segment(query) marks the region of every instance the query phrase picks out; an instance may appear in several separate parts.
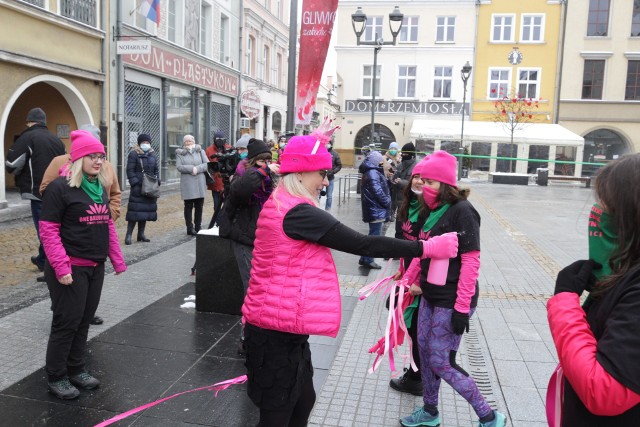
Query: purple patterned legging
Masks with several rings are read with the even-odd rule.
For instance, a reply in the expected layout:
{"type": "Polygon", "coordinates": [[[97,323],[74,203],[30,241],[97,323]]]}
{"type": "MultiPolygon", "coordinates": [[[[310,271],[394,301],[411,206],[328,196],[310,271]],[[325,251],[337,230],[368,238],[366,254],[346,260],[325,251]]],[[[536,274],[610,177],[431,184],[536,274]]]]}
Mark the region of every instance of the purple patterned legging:
{"type": "MultiPolygon", "coordinates": [[[[455,364],[455,353],[458,349],[462,336],[453,333],[451,323],[451,317],[453,309],[434,307],[422,298],[420,304],[418,319],[418,340],[420,353],[423,388],[423,400],[426,405],[438,406],[438,396],[441,379],[445,380],[450,386],[466,399],[480,418],[489,415],[492,409],[481,394],[474,380],[463,370],[455,364]]],[[[470,317],[475,310],[471,309],[470,317]]]]}

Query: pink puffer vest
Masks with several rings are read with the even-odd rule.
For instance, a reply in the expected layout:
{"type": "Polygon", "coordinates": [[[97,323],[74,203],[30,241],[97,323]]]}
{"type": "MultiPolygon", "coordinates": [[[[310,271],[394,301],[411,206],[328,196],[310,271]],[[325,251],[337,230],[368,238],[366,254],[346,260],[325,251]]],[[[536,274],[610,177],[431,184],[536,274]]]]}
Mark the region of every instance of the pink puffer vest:
{"type": "Polygon", "coordinates": [[[242,309],[244,319],[252,325],[267,329],[303,335],[322,335],[334,337],[338,334],[341,317],[341,302],[339,285],[335,265],[329,248],[307,241],[290,239],[283,230],[283,219],[289,210],[302,203],[309,203],[305,199],[294,197],[282,188],[278,188],[264,205],[258,220],[249,287],[242,309]]]}

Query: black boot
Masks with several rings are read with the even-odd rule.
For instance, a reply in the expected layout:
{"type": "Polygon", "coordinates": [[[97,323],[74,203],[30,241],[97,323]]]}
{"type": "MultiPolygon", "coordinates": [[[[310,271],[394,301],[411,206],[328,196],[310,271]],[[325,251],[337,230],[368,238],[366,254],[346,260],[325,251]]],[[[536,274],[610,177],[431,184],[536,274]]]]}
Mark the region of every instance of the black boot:
{"type": "Polygon", "coordinates": [[[392,379],[390,381],[390,387],[398,391],[412,394],[416,396],[422,396],[423,392],[423,388],[421,378],[419,373],[415,373],[409,369],[405,369],[404,375],[398,378],[392,379]]]}
{"type": "Polygon", "coordinates": [[[137,241],[140,242],[150,242],[150,239],[146,238],[145,233],[144,235],[146,225],[146,221],[139,221],[138,224],[138,228],[137,241]]]}
{"type": "Polygon", "coordinates": [[[134,221],[128,221],[127,226],[127,230],[125,238],[125,245],[131,245],[132,243],[132,234],[135,227],[136,222],[134,221]]]}

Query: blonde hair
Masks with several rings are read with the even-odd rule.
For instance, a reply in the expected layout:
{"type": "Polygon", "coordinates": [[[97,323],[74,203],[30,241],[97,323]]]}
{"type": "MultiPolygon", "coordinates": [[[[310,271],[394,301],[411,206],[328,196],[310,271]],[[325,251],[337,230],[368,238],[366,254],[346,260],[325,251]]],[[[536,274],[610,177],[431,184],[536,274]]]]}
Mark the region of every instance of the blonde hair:
{"type": "Polygon", "coordinates": [[[293,196],[303,198],[309,201],[313,205],[317,207],[319,206],[319,201],[302,183],[295,175],[295,173],[290,173],[280,177],[278,184],[274,192],[273,197],[277,207],[279,208],[279,205],[277,197],[278,190],[282,188],[283,189],[293,196]]]}
{"type": "MultiPolygon", "coordinates": [[[[68,185],[71,187],[80,188],[82,182],[83,176],[82,164],[84,157],[82,157],[71,163],[67,177],[68,185]]],[[[107,180],[105,174],[104,163],[100,170],[97,176],[100,183],[103,188],[107,188],[107,180]]]]}

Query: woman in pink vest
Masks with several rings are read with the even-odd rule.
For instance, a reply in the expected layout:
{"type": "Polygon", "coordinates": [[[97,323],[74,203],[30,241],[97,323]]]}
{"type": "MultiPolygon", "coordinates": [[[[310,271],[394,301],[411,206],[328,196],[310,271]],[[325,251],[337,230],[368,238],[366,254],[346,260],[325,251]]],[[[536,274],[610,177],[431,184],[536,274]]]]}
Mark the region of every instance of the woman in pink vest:
{"type": "Polygon", "coordinates": [[[313,373],[308,338],[312,334],[334,337],[338,334],[341,316],[341,304],[339,284],[330,249],[374,257],[454,257],[457,252],[457,236],[453,234],[433,238],[428,241],[407,241],[379,236],[367,236],[348,228],[318,206],[319,193],[328,185],[327,174],[332,165],[331,155],[325,147],[331,133],[292,137],[280,158],[282,176],[276,188],[263,207],[258,220],[249,287],[242,310],[245,322],[246,363],[248,379],[248,395],[260,410],[260,426],[305,426],[315,401],[315,393],[312,380],[313,373]]]}

